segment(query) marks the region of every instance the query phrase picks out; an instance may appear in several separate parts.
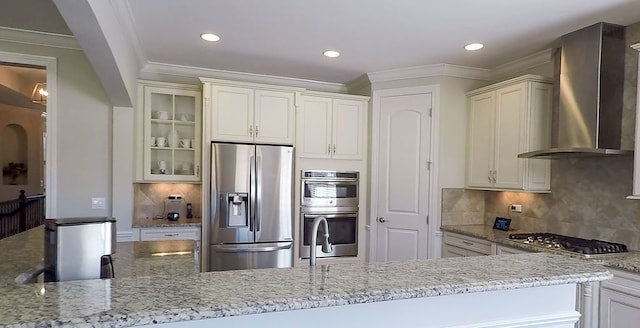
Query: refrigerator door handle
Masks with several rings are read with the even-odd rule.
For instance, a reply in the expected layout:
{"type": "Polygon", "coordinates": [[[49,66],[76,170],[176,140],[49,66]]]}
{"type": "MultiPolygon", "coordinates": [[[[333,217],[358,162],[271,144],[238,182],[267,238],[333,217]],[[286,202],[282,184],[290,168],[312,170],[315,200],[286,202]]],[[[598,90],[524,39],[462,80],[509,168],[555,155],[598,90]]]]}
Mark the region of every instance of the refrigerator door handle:
{"type": "Polygon", "coordinates": [[[252,246],[230,245],[212,245],[212,247],[216,252],[227,253],[239,253],[262,252],[270,252],[289,249],[292,247],[293,242],[289,242],[284,244],[276,244],[268,246],[252,246]]]}
{"type": "MultiPolygon", "coordinates": [[[[255,199],[256,211],[254,211],[255,223],[255,227],[256,231],[261,231],[261,214],[260,208],[262,200],[261,193],[262,195],[262,189],[261,184],[263,180],[262,160],[261,154],[256,154],[256,175],[257,181],[255,185],[256,190],[255,199]]],[[[260,150],[256,149],[256,153],[260,150]]]]}
{"type": "Polygon", "coordinates": [[[250,190],[249,217],[249,231],[255,231],[255,213],[257,208],[256,195],[256,180],[255,171],[256,167],[255,160],[255,147],[250,153],[249,160],[249,176],[250,184],[249,188],[250,190]]]}

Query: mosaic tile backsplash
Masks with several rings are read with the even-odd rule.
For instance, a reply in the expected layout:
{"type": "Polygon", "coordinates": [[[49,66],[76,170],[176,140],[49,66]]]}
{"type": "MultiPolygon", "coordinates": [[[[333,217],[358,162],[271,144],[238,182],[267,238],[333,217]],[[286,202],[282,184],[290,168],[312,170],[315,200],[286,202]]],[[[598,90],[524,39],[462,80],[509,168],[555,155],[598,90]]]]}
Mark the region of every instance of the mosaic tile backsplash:
{"type": "Polygon", "coordinates": [[[144,218],[165,217],[167,211],[165,207],[165,202],[168,196],[174,194],[181,195],[183,198],[182,206],[179,206],[180,217],[186,217],[186,203],[192,203],[193,217],[201,217],[202,210],[201,197],[201,185],[197,184],[185,184],[163,183],[155,184],[134,184],[134,213],[137,218],[144,218]]]}

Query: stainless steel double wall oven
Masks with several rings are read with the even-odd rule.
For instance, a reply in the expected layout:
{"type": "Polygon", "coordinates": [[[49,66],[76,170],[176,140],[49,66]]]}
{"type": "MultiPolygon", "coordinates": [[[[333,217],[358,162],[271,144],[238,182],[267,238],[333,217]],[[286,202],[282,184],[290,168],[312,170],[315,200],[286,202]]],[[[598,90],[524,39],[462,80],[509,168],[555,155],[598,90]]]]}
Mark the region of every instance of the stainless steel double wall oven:
{"type": "MultiPolygon", "coordinates": [[[[308,258],[310,254],[310,232],[313,220],[319,216],[324,216],[328,221],[330,240],[334,250],[330,253],[322,253],[320,242],[316,245],[318,257],[356,256],[358,248],[358,217],[359,195],[359,172],[347,171],[303,170],[301,174],[301,221],[302,233],[300,253],[300,258],[308,258]]],[[[323,231],[318,231],[319,236],[323,231]]],[[[323,240],[318,237],[318,241],[323,240]]]]}

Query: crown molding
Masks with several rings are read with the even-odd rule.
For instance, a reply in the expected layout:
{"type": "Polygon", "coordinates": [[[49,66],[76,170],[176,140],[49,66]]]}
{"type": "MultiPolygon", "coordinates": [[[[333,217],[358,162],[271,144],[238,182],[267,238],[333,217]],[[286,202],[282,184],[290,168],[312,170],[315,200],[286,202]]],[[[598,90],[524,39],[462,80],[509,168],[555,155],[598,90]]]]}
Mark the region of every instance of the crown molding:
{"type": "Polygon", "coordinates": [[[427,65],[396,69],[367,73],[368,79],[373,83],[409,79],[446,76],[451,77],[456,77],[488,81],[490,78],[490,71],[486,69],[475,68],[448,64],[436,64],[432,65],[427,65]]]}
{"type": "Polygon", "coordinates": [[[368,77],[367,74],[364,74],[359,77],[353,80],[348,82],[345,84],[346,88],[349,93],[356,92],[360,91],[364,89],[370,89],[371,85],[371,82],[368,77]]]}
{"type": "Polygon", "coordinates": [[[550,48],[524,57],[493,68],[490,75],[492,80],[496,80],[502,77],[512,74],[512,73],[524,71],[531,68],[546,64],[553,60],[553,49],[550,48]]]}
{"type": "Polygon", "coordinates": [[[78,50],[82,50],[73,36],[59,34],[28,30],[5,27],[0,26],[0,40],[10,42],[36,45],[78,50]]]}
{"type": "Polygon", "coordinates": [[[141,72],[144,78],[150,79],[154,79],[158,76],[174,76],[180,78],[193,78],[196,82],[198,77],[232,80],[236,81],[296,87],[321,91],[342,93],[346,93],[347,89],[344,84],[318,81],[276,76],[212,69],[187,66],[169,64],[154,62],[147,62],[141,72]]]}

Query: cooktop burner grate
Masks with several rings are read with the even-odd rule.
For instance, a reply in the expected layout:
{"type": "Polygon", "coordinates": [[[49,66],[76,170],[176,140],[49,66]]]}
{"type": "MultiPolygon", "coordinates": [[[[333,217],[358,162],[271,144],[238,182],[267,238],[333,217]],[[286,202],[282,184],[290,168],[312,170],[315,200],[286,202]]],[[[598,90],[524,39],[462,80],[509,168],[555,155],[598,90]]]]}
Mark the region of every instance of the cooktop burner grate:
{"type": "Polygon", "coordinates": [[[509,238],[515,240],[521,240],[525,243],[537,246],[564,250],[587,255],[600,254],[606,254],[628,252],[626,245],[622,244],[592,239],[585,239],[573,237],[550,233],[515,233],[509,235],[509,238]]]}

